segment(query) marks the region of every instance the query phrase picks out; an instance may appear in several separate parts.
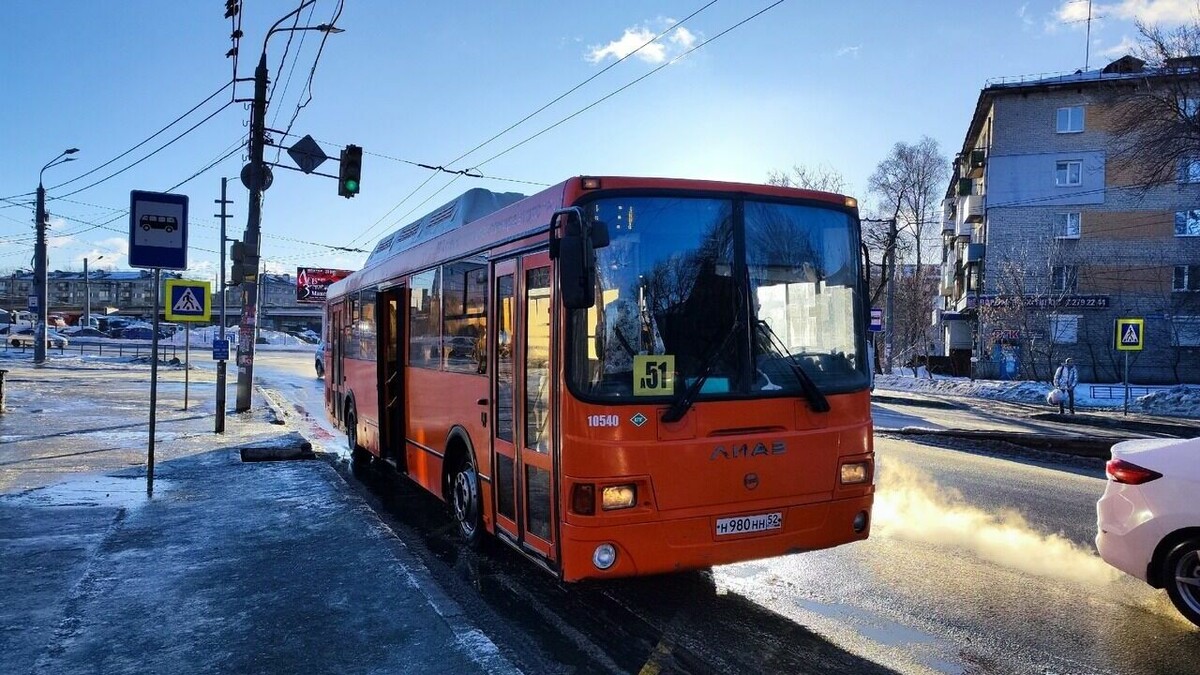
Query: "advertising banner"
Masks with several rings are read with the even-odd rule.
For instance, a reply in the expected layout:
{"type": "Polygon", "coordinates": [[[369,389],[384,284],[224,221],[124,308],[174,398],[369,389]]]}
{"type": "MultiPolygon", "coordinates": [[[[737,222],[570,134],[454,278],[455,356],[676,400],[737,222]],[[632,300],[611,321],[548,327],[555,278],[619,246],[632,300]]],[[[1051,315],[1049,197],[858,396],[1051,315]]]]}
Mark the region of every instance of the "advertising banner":
{"type": "Polygon", "coordinates": [[[325,303],[328,287],[337,281],[349,276],[353,271],[345,270],[322,268],[298,267],[297,272],[297,301],[301,303],[312,303],[316,304],[325,303]]]}

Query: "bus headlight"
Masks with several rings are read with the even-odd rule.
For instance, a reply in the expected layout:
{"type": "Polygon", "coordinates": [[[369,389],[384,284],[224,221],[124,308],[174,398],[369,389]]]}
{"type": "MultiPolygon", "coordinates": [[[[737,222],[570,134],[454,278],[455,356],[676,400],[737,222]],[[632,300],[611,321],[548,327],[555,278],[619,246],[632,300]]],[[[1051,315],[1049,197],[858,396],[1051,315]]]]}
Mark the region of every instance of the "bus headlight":
{"type": "Polygon", "coordinates": [[[851,463],[845,463],[840,465],[840,481],[843,485],[865,483],[869,477],[869,462],[853,462],[851,463]]]}
{"type": "Polygon", "coordinates": [[[602,509],[606,511],[630,508],[636,505],[637,501],[637,494],[636,485],[632,484],[607,486],[602,489],[602,509]]]}
{"type": "Polygon", "coordinates": [[[592,560],[595,567],[601,570],[605,570],[611,567],[615,563],[616,557],[616,552],[615,548],[612,544],[607,543],[597,546],[594,552],[592,560]]]}

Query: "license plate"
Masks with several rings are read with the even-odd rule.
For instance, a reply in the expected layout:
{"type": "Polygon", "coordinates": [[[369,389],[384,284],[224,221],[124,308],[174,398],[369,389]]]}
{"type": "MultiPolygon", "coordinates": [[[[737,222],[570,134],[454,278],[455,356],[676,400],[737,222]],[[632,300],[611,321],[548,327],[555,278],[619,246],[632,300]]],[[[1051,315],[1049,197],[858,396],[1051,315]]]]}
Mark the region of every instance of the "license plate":
{"type": "Polygon", "coordinates": [[[715,526],[715,534],[719,536],[745,534],[780,529],[782,525],[782,513],[777,512],[764,514],[730,517],[717,519],[715,526]]]}

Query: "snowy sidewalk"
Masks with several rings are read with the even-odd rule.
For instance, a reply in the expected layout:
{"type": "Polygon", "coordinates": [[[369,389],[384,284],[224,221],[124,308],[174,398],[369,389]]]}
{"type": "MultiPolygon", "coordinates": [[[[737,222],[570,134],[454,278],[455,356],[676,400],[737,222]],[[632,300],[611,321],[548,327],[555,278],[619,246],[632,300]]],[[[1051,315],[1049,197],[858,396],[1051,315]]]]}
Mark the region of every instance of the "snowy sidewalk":
{"type": "Polygon", "coordinates": [[[0,671],[45,673],[510,672],[516,670],[428,577],[421,564],[324,461],[242,462],[240,449],[253,446],[296,447],[304,441],[296,432],[275,423],[266,406],[229,418],[225,435],[212,434],[213,375],[193,370],[189,410],[182,411],[182,371],[160,368],[158,436],[153,497],[146,496],[148,367],[67,358],[36,369],[26,360],[0,359],[0,368],[8,369],[8,408],[0,421],[0,671]]]}

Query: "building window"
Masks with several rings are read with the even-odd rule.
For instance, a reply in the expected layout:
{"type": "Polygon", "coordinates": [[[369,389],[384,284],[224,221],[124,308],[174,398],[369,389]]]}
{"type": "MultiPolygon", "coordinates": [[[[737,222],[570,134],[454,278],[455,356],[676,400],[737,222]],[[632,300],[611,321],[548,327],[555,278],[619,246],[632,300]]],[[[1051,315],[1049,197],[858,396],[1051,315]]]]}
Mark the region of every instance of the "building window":
{"type": "Polygon", "coordinates": [[[1078,133],[1084,130],[1084,106],[1072,106],[1057,109],[1056,122],[1056,133],[1078,133]]]}
{"type": "Polygon", "coordinates": [[[1082,161],[1060,161],[1056,163],[1056,186],[1076,186],[1081,185],[1082,161]]]}
{"type": "Polygon", "coordinates": [[[1170,319],[1172,337],[1172,346],[1181,347],[1200,347],[1200,317],[1176,316],[1170,319]]]}
{"type": "Polygon", "coordinates": [[[1188,158],[1180,161],[1179,183],[1200,183],[1200,159],[1194,158],[1188,158]]]}
{"type": "Polygon", "coordinates": [[[1081,230],[1081,215],[1078,211],[1077,212],[1061,213],[1055,214],[1055,237],[1066,239],[1079,239],[1081,230]]]}
{"type": "Polygon", "coordinates": [[[1181,265],[1174,267],[1172,291],[1200,291],[1200,265],[1181,265]]]}
{"type": "Polygon", "coordinates": [[[1200,236],[1200,210],[1195,209],[1184,211],[1176,212],[1175,217],[1175,236],[1179,237],[1190,236],[1200,236]]]}
{"type": "Polygon", "coordinates": [[[1051,315],[1049,318],[1049,326],[1051,339],[1053,344],[1077,344],[1078,335],[1079,315],[1051,315]]]}
{"type": "Polygon", "coordinates": [[[1076,266],[1053,266],[1052,271],[1051,285],[1054,292],[1074,293],[1076,289],[1077,271],[1076,266]]]}

